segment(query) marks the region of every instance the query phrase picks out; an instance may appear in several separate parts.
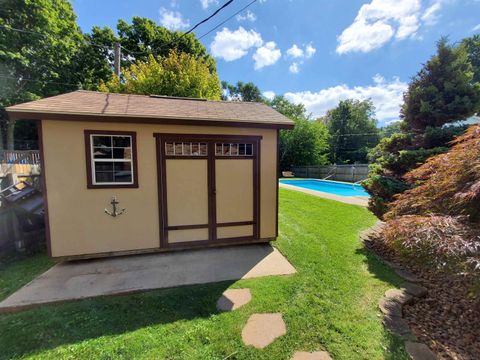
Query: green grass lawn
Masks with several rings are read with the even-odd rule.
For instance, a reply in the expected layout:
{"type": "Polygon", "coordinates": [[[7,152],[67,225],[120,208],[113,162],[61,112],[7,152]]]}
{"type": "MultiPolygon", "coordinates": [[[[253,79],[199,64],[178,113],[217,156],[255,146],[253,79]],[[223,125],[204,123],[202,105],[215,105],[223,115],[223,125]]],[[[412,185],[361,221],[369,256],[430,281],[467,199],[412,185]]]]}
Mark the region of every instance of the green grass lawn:
{"type": "MultiPolygon", "coordinates": [[[[280,189],[280,236],[275,245],[297,269],[298,273],[290,276],[279,276],[153,291],[128,296],[106,297],[59,305],[47,306],[15,314],[0,315],[0,358],[85,358],[106,359],[119,358],[194,359],[289,359],[295,351],[327,350],[336,359],[407,359],[402,342],[386,332],[383,328],[377,307],[378,300],[388,288],[398,285],[400,280],[387,268],[363,250],[357,234],[374,223],[375,219],[366,209],[320,198],[294,191],[280,189]],[[288,333],[262,350],[244,346],[241,340],[241,330],[251,313],[282,312],[288,333]],[[253,298],[249,304],[231,313],[218,313],[215,308],[216,300],[227,287],[236,288],[250,287],[253,298]]],[[[30,264],[46,264],[44,257],[36,257],[23,267],[21,262],[1,271],[1,297],[30,279],[44,267],[30,264]]]]}

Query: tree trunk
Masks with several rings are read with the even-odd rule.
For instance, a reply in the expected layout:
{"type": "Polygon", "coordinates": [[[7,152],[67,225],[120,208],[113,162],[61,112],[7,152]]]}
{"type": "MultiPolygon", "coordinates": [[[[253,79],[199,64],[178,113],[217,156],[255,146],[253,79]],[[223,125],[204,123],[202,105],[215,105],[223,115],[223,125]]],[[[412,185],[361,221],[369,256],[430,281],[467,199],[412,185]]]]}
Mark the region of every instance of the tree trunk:
{"type": "Polygon", "coordinates": [[[9,120],[7,124],[7,149],[10,150],[14,150],[14,137],[15,121],[13,120],[9,120]]]}
{"type": "Polygon", "coordinates": [[[3,128],[0,123],[0,150],[3,150],[4,148],[4,133],[3,128]]]}

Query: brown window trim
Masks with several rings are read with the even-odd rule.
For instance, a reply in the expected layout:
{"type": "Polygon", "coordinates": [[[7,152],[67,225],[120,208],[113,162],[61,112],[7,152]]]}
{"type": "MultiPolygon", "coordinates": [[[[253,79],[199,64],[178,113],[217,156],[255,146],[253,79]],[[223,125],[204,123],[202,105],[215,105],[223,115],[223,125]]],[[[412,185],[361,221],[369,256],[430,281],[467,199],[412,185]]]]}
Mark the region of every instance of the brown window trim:
{"type": "Polygon", "coordinates": [[[85,144],[86,163],[87,185],[87,189],[101,189],[124,188],[138,188],[138,174],[137,155],[136,132],[122,131],[100,130],[84,130],[85,144]],[[109,184],[107,185],[93,184],[91,161],[92,157],[91,150],[91,144],[90,140],[92,134],[105,135],[124,135],[131,136],[132,140],[132,150],[133,180],[133,184],[109,184]]]}

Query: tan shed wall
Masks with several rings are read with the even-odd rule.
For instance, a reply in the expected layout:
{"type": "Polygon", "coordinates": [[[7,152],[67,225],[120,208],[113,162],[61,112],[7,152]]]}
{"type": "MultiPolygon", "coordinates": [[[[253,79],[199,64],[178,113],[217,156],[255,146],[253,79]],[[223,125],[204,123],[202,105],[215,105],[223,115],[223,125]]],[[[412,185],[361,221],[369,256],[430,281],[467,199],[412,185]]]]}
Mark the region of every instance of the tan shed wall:
{"type": "MultiPolygon", "coordinates": [[[[43,120],[42,124],[46,179],[50,225],[51,252],[54,257],[69,256],[159,248],[159,211],[155,139],[152,133],[182,133],[232,135],[260,135],[264,137],[261,142],[260,237],[266,239],[275,237],[276,221],[276,161],[277,143],[276,130],[226,127],[112,123],[47,120],[43,120]],[[121,189],[87,189],[84,133],[85,129],[120,131],[135,131],[137,135],[137,151],[139,188],[121,189]],[[116,218],[112,218],[104,213],[104,208],[110,208],[110,200],[113,195],[117,196],[121,208],[126,208],[126,213],[116,218]]],[[[182,240],[180,230],[174,241],[182,240]]],[[[178,204],[183,208],[187,202],[178,204]]]]}

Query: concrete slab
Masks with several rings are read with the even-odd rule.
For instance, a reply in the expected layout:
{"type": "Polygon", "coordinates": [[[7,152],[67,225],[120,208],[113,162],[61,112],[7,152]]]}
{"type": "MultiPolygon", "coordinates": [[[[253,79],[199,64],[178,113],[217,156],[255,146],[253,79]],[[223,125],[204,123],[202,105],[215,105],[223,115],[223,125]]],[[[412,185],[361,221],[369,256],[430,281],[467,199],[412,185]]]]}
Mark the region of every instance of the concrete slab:
{"type": "Polygon", "coordinates": [[[257,348],[261,349],[267,346],[277,338],[286,334],[286,326],[281,313],[268,313],[264,314],[255,314],[251,315],[242,331],[242,339],[244,344],[253,346],[257,348]]]}
{"type": "Polygon", "coordinates": [[[319,197],[337,201],[353,205],[359,205],[357,206],[367,207],[368,205],[369,198],[365,196],[341,196],[319,191],[311,190],[288,184],[279,183],[279,187],[302,192],[319,197]]]}
{"type": "Polygon", "coordinates": [[[221,297],[218,300],[216,306],[218,310],[223,311],[230,311],[235,310],[250,302],[252,298],[251,294],[250,289],[247,288],[243,289],[229,289],[223,292],[221,297]]]}
{"type": "Polygon", "coordinates": [[[329,353],[325,351],[318,351],[314,352],[295,352],[291,360],[333,360],[329,353]]]}
{"type": "Polygon", "coordinates": [[[43,304],[75,300],[104,295],[124,294],[138,291],[241,279],[260,277],[264,276],[293,274],[297,271],[280,252],[268,244],[250,245],[202,249],[168,253],[162,253],[68,262],[57,264],[0,303],[0,312],[11,312],[43,304]]]}

